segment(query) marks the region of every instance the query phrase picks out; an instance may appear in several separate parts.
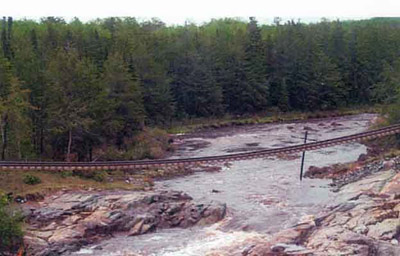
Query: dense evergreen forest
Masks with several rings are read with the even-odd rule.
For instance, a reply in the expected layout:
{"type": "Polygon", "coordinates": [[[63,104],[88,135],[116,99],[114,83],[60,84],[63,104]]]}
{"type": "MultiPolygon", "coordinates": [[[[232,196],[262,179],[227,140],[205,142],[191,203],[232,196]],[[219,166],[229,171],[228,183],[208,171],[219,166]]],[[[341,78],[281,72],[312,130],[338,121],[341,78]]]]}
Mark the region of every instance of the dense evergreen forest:
{"type": "Polygon", "coordinates": [[[121,152],[128,152],[138,132],[149,126],[167,126],[171,121],[197,117],[220,116],[226,114],[247,114],[267,112],[270,108],[281,112],[297,110],[303,111],[326,110],[355,105],[382,103],[394,103],[400,82],[400,19],[385,19],[381,18],[359,21],[322,21],[316,24],[305,24],[293,21],[283,22],[277,17],[273,25],[261,25],[252,17],[248,22],[234,19],[219,19],[200,25],[188,23],[182,26],[167,26],[159,20],[140,22],[133,18],[109,18],[83,23],[77,19],[66,23],[62,18],[50,17],[38,21],[26,20],[14,20],[10,16],[2,20],[0,59],[0,160],[25,159],[48,159],[69,160],[70,155],[75,154],[77,160],[91,160],[93,150],[106,147],[121,152]]]}

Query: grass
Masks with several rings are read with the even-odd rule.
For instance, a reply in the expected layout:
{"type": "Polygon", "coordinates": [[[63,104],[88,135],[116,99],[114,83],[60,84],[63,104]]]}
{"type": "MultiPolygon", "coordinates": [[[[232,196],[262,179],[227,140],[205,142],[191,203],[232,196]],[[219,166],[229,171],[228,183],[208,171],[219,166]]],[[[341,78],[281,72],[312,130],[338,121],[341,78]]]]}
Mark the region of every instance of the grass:
{"type": "Polygon", "coordinates": [[[185,120],[181,122],[175,122],[166,130],[172,134],[189,133],[201,129],[212,128],[216,128],[254,124],[261,124],[279,122],[285,122],[299,120],[305,120],[317,118],[325,118],[358,114],[365,113],[381,113],[383,106],[365,106],[354,108],[347,108],[331,111],[300,112],[288,112],[284,113],[272,110],[268,114],[262,113],[250,116],[237,116],[227,115],[223,117],[215,118],[197,118],[185,120]]]}
{"type": "Polygon", "coordinates": [[[5,171],[0,172],[0,194],[7,194],[11,193],[14,198],[18,197],[34,199],[40,199],[45,195],[53,193],[59,190],[85,190],[89,189],[106,190],[113,190],[118,189],[139,191],[147,189],[153,186],[153,180],[158,179],[163,179],[185,175],[192,173],[192,169],[181,167],[171,167],[163,169],[151,169],[124,171],[118,170],[99,170],[91,171],[87,170],[65,171],[25,171],[21,170],[5,171]]]}
{"type": "Polygon", "coordinates": [[[82,175],[70,172],[31,171],[14,170],[12,171],[4,171],[0,172],[0,193],[12,193],[14,197],[18,196],[25,197],[28,195],[41,195],[51,193],[63,189],[71,190],[78,189],[100,189],[104,190],[113,189],[138,190],[142,190],[147,186],[146,182],[139,180],[136,184],[126,183],[124,175],[119,173],[112,174],[96,173],[91,177],[85,177],[82,175]],[[26,177],[35,177],[41,181],[40,183],[31,184],[26,182],[26,177]]]}

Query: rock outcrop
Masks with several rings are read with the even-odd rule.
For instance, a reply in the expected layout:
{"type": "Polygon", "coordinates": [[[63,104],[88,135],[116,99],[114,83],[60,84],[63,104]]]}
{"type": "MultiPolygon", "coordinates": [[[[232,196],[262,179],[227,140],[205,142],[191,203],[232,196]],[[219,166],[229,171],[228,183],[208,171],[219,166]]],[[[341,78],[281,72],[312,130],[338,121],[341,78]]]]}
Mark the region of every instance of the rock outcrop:
{"type": "Polygon", "coordinates": [[[115,192],[106,192],[61,192],[35,206],[26,207],[26,211],[30,211],[28,215],[28,228],[25,238],[29,255],[58,255],[70,251],[75,251],[81,247],[109,237],[116,233],[133,236],[151,232],[157,229],[179,227],[184,228],[196,225],[206,225],[214,223],[224,218],[226,211],[226,205],[214,203],[202,204],[195,204],[190,196],[182,192],[125,192],[121,191],[115,192]]]}
{"type": "MultiPolygon", "coordinates": [[[[246,242],[246,248],[241,254],[247,256],[280,255],[353,255],[368,256],[372,255],[395,256],[400,255],[400,185],[399,158],[386,161],[381,161],[365,165],[355,172],[346,173],[333,181],[337,185],[338,204],[328,209],[326,213],[316,218],[312,216],[299,224],[287,230],[282,231],[274,235],[266,241],[246,242]]],[[[313,173],[319,173],[322,169],[315,169],[313,173]]]]}
{"type": "Polygon", "coordinates": [[[363,177],[359,180],[342,186],[338,195],[344,202],[335,207],[327,214],[316,219],[317,227],[310,236],[305,244],[308,248],[313,249],[314,253],[318,255],[400,255],[400,247],[398,246],[400,237],[400,220],[399,216],[400,208],[400,190],[398,184],[400,184],[400,174],[396,174],[397,168],[393,160],[382,164],[376,165],[374,169],[382,171],[376,172],[371,172],[369,176],[363,177]]]}

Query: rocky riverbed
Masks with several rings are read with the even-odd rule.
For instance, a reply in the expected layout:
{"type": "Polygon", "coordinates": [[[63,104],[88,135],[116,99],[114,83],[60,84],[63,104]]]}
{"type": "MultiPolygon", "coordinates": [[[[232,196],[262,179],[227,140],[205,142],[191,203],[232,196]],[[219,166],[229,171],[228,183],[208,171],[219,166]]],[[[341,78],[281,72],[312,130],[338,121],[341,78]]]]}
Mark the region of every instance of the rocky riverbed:
{"type": "MultiPolygon", "coordinates": [[[[165,253],[165,255],[200,255],[220,256],[225,255],[250,256],[277,255],[382,255],[393,256],[400,255],[399,241],[400,237],[400,157],[364,164],[359,164],[357,171],[341,172],[332,182],[336,197],[335,201],[340,203],[335,204],[326,209],[323,214],[304,216],[298,224],[275,233],[271,236],[245,232],[223,233],[224,239],[218,244],[201,244],[197,246],[209,246],[214,248],[204,251],[199,247],[197,251],[165,253]]],[[[222,219],[226,212],[225,205],[211,204],[201,209],[208,209],[209,214],[201,215],[195,221],[191,221],[184,217],[179,227],[184,227],[214,223],[222,219]]],[[[130,253],[124,254],[118,253],[111,253],[110,248],[115,248],[115,241],[105,245],[104,252],[101,244],[92,246],[89,255],[158,255],[153,253],[141,254],[130,253]],[[113,242],[114,247],[110,247],[113,242]]],[[[183,193],[174,192],[178,201],[183,200],[193,212],[190,197],[183,193]]],[[[147,206],[152,201],[150,197],[144,197],[139,200],[146,210],[154,208],[147,206]]],[[[230,220],[225,220],[207,232],[215,233],[230,220]]],[[[129,231],[124,232],[126,238],[133,229],[133,235],[138,234],[134,225],[130,225],[129,231]]],[[[161,221],[157,227],[174,227],[173,222],[166,225],[161,221]]],[[[182,212],[188,212],[184,206],[175,216],[182,216],[182,212]]],[[[119,234],[118,239],[125,245],[128,241],[119,234]]],[[[129,195],[119,203],[131,198],[129,201],[135,201],[129,195]]],[[[175,237],[170,231],[168,235],[178,240],[179,235],[175,237]]],[[[171,192],[165,194],[164,198],[171,198],[171,192]]],[[[86,207],[85,199],[79,205],[86,207]]],[[[85,255],[86,251],[82,250],[78,255],[85,255]]],[[[155,209],[159,209],[160,205],[155,203],[155,209]]],[[[144,233],[152,230],[145,227],[144,233]]],[[[199,211],[195,210],[196,216],[199,216],[199,211]]],[[[161,248],[164,244],[159,240],[161,248]]],[[[153,238],[146,237],[143,241],[153,238]]],[[[178,234],[184,230],[178,229],[178,234]]],[[[156,199],[160,196],[155,193],[156,199]]],[[[112,200],[112,195],[108,200],[112,200]]],[[[135,247],[140,247],[137,243],[135,247]]]]}
{"type": "MultiPolygon", "coordinates": [[[[160,229],[177,227],[185,228],[197,225],[208,225],[220,221],[226,214],[226,205],[212,202],[205,204],[196,204],[189,195],[182,192],[171,191],[159,192],[130,192],[80,191],[68,192],[62,191],[37,204],[25,205],[25,210],[29,211],[27,220],[29,225],[25,238],[29,255],[58,255],[79,250],[82,246],[103,240],[117,235],[128,236],[135,236],[155,231],[160,229]]],[[[96,250],[102,250],[99,246],[96,250]]]]}
{"type": "Polygon", "coordinates": [[[400,157],[384,161],[379,161],[365,165],[358,172],[343,174],[338,180],[346,181],[346,185],[341,182],[338,192],[338,198],[342,203],[332,206],[325,214],[318,216],[308,216],[306,220],[291,228],[278,233],[266,241],[248,241],[244,242],[248,247],[241,255],[358,255],[362,256],[373,255],[382,255],[393,256],[400,255],[399,241],[400,237],[400,220],[399,216],[400,208],[400,157]],[[364,175],[360,175],[361,171],[364,175]]]}
{"type": "MultiPolygon", "coordinates": [[[[29,203],[24,205],[28,218],[26,241],[32,255],[183,255],[325,255],[364,255],[367,246],[371,256],[377,250],[396,254],[397,226],[393,225],[396,209],[386,215],[382,212],[387,210],[385,204],[397,206],[396,183],[393,179],[397,173],[395,161],[384,161],[367,164],[361,162],[354,169],[331,173],[327,180],[305,178],[301,183],[298,179],[299,155],[234,162],[215,172],[193,172],[188,176],[155,182],[154,190],[145,192],[123,191],[61,191],[39,203],[29,203]],[[358,233],[357,227],[344,225],[340,218],[358,219],[374,217],[373,209],[387,217],[381,221],[364,223],[367,228],[358,233]],[[353,234],[366,236],[357,245],[341,235],[353,234]],[[390,226],[391,230],[380,233],[373,228],[381,222],[385,228],[390,226]]],[[[375,117],[374,115],[360,115],[332,120],[328,123],[315,121],[307,123],[265,125],[242,128],[231,134],[223,131],[210,137],[185,138],[181,147],[173,157],[191,157],[278,147],[302,143],[302,136],[305,130],[310,130],[310,141],[327,139],[364,131],[375,117]],[[204,147],[190,146],[193,141],[197,144],[204,141],[204,147]]],[[[358,143],[353,143],[307,153],[306,167],[313,165],[317,174],[325,167],[333,164],[357,161],[358,155],[367,153],[366,147],[358,143]]]]}

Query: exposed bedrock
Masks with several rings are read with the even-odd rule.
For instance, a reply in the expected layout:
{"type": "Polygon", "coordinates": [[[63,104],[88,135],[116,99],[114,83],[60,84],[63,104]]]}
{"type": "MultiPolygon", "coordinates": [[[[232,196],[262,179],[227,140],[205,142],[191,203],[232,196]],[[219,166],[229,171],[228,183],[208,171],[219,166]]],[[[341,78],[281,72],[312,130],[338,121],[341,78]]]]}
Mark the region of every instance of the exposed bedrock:
{"type": "Polygon", "coordinates": [[[190,196],[182,192],[173,191],[159,192],[120,192],[69,192],[59,193],[34,206],[25,208],[28,213],[28,229],[25,238],[29,255],[56,255],[77,250],[81,247],[110,237],[114,234],[123,234],[129,236],[135,236],[154,231],[157,229],[179,227],[184,228],[196,225],[206,225],[214,223],[224,218],[226,211],[226,205],[211,202],[207,204],[195,204],[190,196]]]}
{"type": "Polygon", "coordinates": [[[400,255],[400,220],[399,216],[400,210],[400,188],[399,157],[388,161],[381,161],[363,166],[360,171],[347,173],[334,183],[339,183],[337,198],[339,203],[329,209],[323,214],[317,217],[311,216],[299,224],[287,230],[280,232],[263,242],[258,241],[245,243],[246,249],[241,253],[246,256],[279,255],[326,255],[395,256],[400,255]]]}

